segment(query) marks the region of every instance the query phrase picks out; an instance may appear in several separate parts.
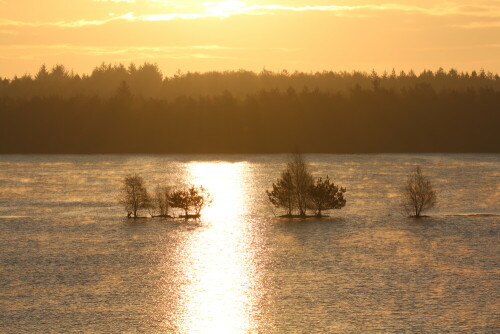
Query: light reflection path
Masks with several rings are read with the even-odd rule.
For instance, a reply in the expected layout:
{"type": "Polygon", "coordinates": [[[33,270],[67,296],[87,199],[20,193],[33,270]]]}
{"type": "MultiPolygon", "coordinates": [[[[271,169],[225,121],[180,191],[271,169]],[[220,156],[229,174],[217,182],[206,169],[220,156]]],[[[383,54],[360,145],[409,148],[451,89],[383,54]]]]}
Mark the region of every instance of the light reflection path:
{"type": "Polygon", "coordinates": [[[188,165],[188,181],[196,185],[203,185],[213,196],[213,204],[202,212],[203,227],[194,234],[186,246],[186,262],[185,273],[189,282],[184,292],[184,312],[181,332],[190,333],[248,333],[251,326],[250,317],[252,305],[250,264],[252,263],[246,242],[246,229],[245,222],[242,218],[246,210],[244,180],[250,177],[246,173],[246,163],[206,162],[193,162],[188,165]]]}

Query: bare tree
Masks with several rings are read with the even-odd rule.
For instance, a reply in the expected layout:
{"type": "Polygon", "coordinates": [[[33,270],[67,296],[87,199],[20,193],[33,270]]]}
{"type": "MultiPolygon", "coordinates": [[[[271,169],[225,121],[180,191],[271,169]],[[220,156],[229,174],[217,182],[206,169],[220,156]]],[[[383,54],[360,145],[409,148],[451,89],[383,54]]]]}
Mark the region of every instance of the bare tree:
{"type": "Polygon", "coordinates": [[[434,208],[437,202],[437,197],[435,192],[429,179],[424,175],[422,173],[420,166],[417,166],[413,172],[409,174],[405,185],[402,190],[401,201],[403,212],[406,214],[417,218],[421,216],[422,212],[434,208]]]}
{"type": "Polygon", "coordinates": [[[189,195],[191,204],[193,209],[195,213],[195,215],[199,216],[201,212],[201,210],[212,203],[212,198],[209,192],[202,186],[197,187],[193,186],[192,185],[189,189],[189,195]]]}
{"type": "Polygon", "coordinates": [[[313,178],[310,172],[306,162],[301,154],[297,152],[292,155],[287,165],[287,169],[291,176],[294,188],[295,194],[295,198],[300,217],[301,216],[306,216],[307,205],[308,201],[309,190],[313,182],[313,178]]]}
{"type": "Polygon", "coordinates": [[[310,203],[310,207],[316,211],[316,216],[321,217],[323,210],[340,209],[345,206],[346,202],[344,195],[347,189],[334,185],[336,184],[330,182],[328,175],[324,181],[321,177],[317,179],[315,184],[310,187],[309,196],[310,203]]]}
{"type": "Polygon", "coordinates": [[[295,193],[294,186],[291,174],[289,170],[285,170],[281,175],[280,179],[276,180],[278,181],[272,185],[273,189],[271,191],[267,190],[266,192],[271,203],[276,207],[281,208],[286,208],[288,216],[292,216],[292,213],[295,206],[295,193]]]}
{"type": "Polygon", "coordinates": [[[170,187],[163,185],[157,185],[155,189],[154,195],[152,199],[151,214],[152,217],[169,217],[169,204],[168,200],[170,193],[170,187]]]}
{"type": "Polygon", "coordinates": [[[127,212],[127,216],[129,217],[137,218],[139,210],[144,209],[150,208],[151,204],[151,199],[145,186],[145,183],[143,178],[137,174],[129,174],[124,179],[119,198],[119,203],[122,204],[127,212]]]}
{"type": "Polygon", "coordinates": [[[306,216],[306,211],[309,206],[310,189],[314,184],[312,175],[309,170],[308,166],[303,157],[300,153],[295,153],[290,156],[286,170],[282,172],[280,179],[278,179],[276,183],[273,183],[273,189],[266,192],[270,201],[275,207],[287,209],[287,216],[292,216],[295,209],[299,216],[304,217],[306,216]]]}

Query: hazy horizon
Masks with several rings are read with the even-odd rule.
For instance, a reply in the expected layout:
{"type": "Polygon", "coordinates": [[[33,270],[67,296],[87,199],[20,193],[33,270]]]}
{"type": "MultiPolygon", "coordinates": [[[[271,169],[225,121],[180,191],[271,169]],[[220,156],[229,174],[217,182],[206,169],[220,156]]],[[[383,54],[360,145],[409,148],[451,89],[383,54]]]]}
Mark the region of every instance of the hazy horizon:
{"type": "Polygon", "coordinates": [[[500,74],[500,71],[492,71],[483,67],[475,68],[468,70],[462,68],[438,66],[437,68],[424,67],[420,70],[411,67],[407,69],[392,67],[379,70],[372,68],[367,69],[355,68],[349,70],[328,68],[313,70],[294,70],[283,68],[271,69],[264,66],[260,69],[235,68],[233,69],[205,69],[207,70],[176,69],[171,72],[165,72],[154,59],[153,61],[135,62],[127,62],[113,61],[96,63],[87,70],[79,72],[73,68],[61,62],[52,64],[45,63],[41,63],[34,67],[34,71],[14,73],[9,77],[0,72],[0,79],[12,80],[28,76],[34,79],[41,69],[45,68],[49,73],[61,67],[70,75],[83,77],[91,75],[97,70],[103,67],[114,68],[123,67],[128,70],[131,66],[140,67],[146,65],[156,67],[162,75],[162,79],[172,79],[190,74],[203,75],[207,75],[213,73],[223,74],[242,73],[251,73],[258,76],[263,74],[282,75],[288,76],[299,75],[333,74],[346,75],[356,75],[369,76],[375,74],[382,78],[385,74],[388,78],[393,72],[399,77],[401,73],[419,76],[428,72],[436,73],[441,72],[447,74],[451,71],[461,75],[470,75],[475,72],[477,74],[484,73],[494,78],[500,74]]]}

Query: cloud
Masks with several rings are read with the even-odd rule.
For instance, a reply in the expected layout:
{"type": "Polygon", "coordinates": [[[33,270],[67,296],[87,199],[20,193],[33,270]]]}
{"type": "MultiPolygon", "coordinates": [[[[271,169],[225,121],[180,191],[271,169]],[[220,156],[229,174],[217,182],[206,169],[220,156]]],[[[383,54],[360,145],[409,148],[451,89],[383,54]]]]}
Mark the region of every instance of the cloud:
{"type": "Polygon", "coordinates": [[[193,58],[216,59],[236,59],[226,55],[222,55],[221,52],[232,51],[241,51],[246,49],[240,48],[212,45],[174,46],[161,46],[157,47],[145,46],[88,46],[64,44],[42,45],[26,45],[3,45],[0,54],[0,58],[8,58],[16,54],[24,53],[28,50],[30,54],[34,54],[46,56],[51,56],[67,54],[76,54],[86,56],[95,56],[99,57],[106,56],[111,56],[115,57],[124,56],[127,58],[159,58],[182,59],[193,58]]]}
{"type": "Polygon", "coordinates": [[[12,45],[3,45],[0,50],[0,59],[26,58],[26,54],[31,59],[54,56],[73,55],[102,58],[109,57],[113,59],[124,59],[128,60],[145,58],[156,59],[240,59],[247,56],[249,52],[264,52],[293,53],[301,50],[298,48],[285,48],[275,47],[271,48],[241,47],[235,47],[216,45],[198,45],[176,46],[101,46],[62,44],[38,45],[14,44],[12,45]]]}
{"type": "Polygon", "coordinates": [[[9,35],[18,35],[19,33],[19,31],[11,30],[0,30],[0,34],[9,35]]]}
{"type": "Polygon", "coordinates": [[[122,3],[136,3],[136,0],[93,0],[93,2],[105,2],[122,3]]]}
{"type": "MultiPolygon", "coordinates": [[[[132,12],[99,20],[86,20],[47,22],[28,22],[0,19],[0,26],[23,26],[30,27],[51,26],[69,28],[103,25],[114,21],[145,22],[157,22],[177,20],[189,20],[207,18],[225,18],[236,15],[270,15],[282,12],[327,12],[341,16],[360,16],[360,14],[372,14],[383,12],[396,12],[411,13],[434,16],[467,16],[500,19],[500,5],[481,5],[467,6],[449,2],[432,7],[424,7],[391,3],[376,5],[327,5],[317,6],[313,5],[295,6],[288,6],[272,4],[266,5],[249,5],[244,2],[229,0],[230,1],[206,2],[204,11],[194,12],[176,12],[153,14],[136,14],[132,12]]],[[[100,2],[106,1],[131,3],[136,0],[93,0],[100,2]]],[[[466,25],[461,27],[481,27],[481,23],[466,25]]],[[[174,5],[172,1],[156,1],[160,3],[174,5]]],[[[493,24],[484,24],[488,26],[497,26],[497,22],[493,24]]]]}
{"type": "Polygon", "coordinates": [[[296,12],[305,11],[314,11],[345,12],[367,11],[380,12],[389,11],[410,12],[435,16],[458,15],[478,15],[490,17],[495,17],[500,16],[500,6],[468,6],[460,5],[452,2],[449,2],[432,7],[424,7],[409,5],[396,4],[392,3],[376,5],[355,5],[351,6],[345,5],[305,6],[301,6],[263,5],[243,7],[234,12],[240,13],[256,11],[292,11],[296,12]]]}
{"type": "Polygon", "coordinates": [[[496,43],[489,43],[485,44],[481,44],[463,45],[458,46],[436,47],[428,47],[416,49],[419,51],[451,51],[474,49],[485,49],[496,48],[500,48],[500,44],[496,43]]]}
{"type": "Polygon", "coordinates": [[[29,22],[19,21],[4,19],[0,19],[0,26],[26,27],[44,27],[42,26],[51,27],[49,26],[69,28],[89,26],[103,25],[109,23],[113,21],[126,20],[135,20],[133,13],[129,13],[119,16],[113,16],[106,19],[100,20],[80,20],[65,22],[67,21],[43,22],[29,22]]]}
{"type": "Polygon", "coordinates": [[[452,26],[454,27],[466,29],[479,29],[496,28],[500,28],[500,21],[495,21],[493,22],[472,22],[464,24],[454,25],[452,26]]]}

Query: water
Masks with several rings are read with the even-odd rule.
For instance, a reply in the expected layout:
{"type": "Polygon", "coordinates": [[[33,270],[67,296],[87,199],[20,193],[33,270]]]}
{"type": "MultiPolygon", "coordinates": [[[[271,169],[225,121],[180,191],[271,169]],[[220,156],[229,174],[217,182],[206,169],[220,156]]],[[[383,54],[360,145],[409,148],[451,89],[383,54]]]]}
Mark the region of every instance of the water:
{"type": "Polygon", "coordinates": [[[347,187],[347,206],[323,220],[290,221],[273,216],[280,213],[268,204],[265,191],[278,176],[286,160],[285,155],[197,156],[0,156],[0,332],[33,333],[70,332],[237,333],[349,333],[370,332],[389,333],[469,332],[490,333],[500,331],[499,297],[500,155],[307,155],[314,175],[329,175],[334,182],[347,187]],[[215,200],[199,222],[169,221],[158,219],[132,221],[124,218],[125,212],[116,202],[121,180],[129,172],[139,172],[151,188],[158,182],[203,184],[212,194],[215,200]],[[430,213],[431,217],[417,221],[402,217],[397,210],[398,189],[414,164],[420,164],[433,181],[438,194],[439,207],[430,213]]]}

